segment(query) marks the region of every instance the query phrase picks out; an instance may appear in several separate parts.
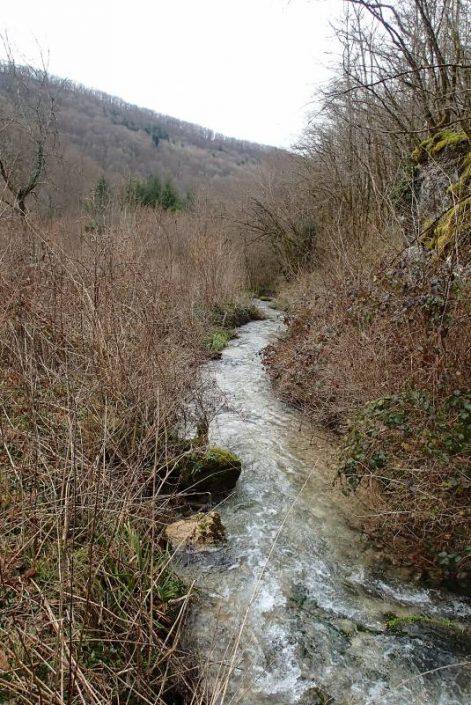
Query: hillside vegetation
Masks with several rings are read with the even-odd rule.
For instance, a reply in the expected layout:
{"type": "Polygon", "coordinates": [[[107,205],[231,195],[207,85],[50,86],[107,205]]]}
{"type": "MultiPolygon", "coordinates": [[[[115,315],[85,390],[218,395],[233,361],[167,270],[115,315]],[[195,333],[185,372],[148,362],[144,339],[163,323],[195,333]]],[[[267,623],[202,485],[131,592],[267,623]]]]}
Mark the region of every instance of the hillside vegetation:
{"type": "Polygon", "coordinates": [[[16,66],[12,59],[0,72],[0,234],[2,254],[0,270],[0,703],[161,703],[166,705],[200,701],[198,678],[191,656],[182,651],[179,638],[192,591],[173,572],[174,553],[165,536],[166,527],[178,518],[210,507],[226,488],[217,486],[218,462],[228,475],[241,464],[222,449],[208,449],[207,427],[219,399],[209,399],[200,376],[201,364],[218,355],[238,325],[258,315],[248,296],[243,242],[234,223],[243,185],[265,149],[210,134],[206,130],[127,105],[115,99],[50,79],[45,72],[16,66]],[[218,196],[218,181],[231,178],[232,215],[218,196]],[[196,184],[205,196],[186,192],[196,184]]]}
{"type": "Polygon", "coordinates": [[[208,213],[172,213],[144,208],[129,213],[116,209],[105,226],[76,232],[69,222],[57,221],[47,228],[30,215],[24,227],[8,220],[2,223],[0,342],[1,369],[0,384],[1,438],[0,461],[0,701],[21,703],[181,703],[197,696],[197,675],[178,643],[191,592],[172,572],[173,555],[164,537],[165,527],[179,516],[211,503],[211,493],[193,486],[207,459],[204,430],[213,411],[206,401],[199,366],[215,354],[214,340],[223,335],[230,339],[233,327],[255,315],[244,295],[243,265],[234,245],[222,237],[224,221],[208,213]]]}
{"type": "MultiPolygon", "coordinates": [[[[44,71],[16,65],[11,61],[0,67],[0,109],[5,120],[19,114],[31,121],[35,106],[51,107],[51,124],[46,126],[51,134],[48,147],[47,177],[38,192],[44,214],[53,210],[55,215],[79,211],[93,184],[103,177],[116,189],[123,188],[130,179],[145,179],[156,176],[162,181],[170,180],[181,193],[210,191],[229,198],[237,188],[237,182],[246,180],[248,173],[256,167],[265,156],[278,151],[272,148],[223,136],[205,128],[129,104],[118,98],[60,79],[48,76],[44,71]]],[[[11,131],[12,149],[18,153],[20,135],[11,131]]]]}
{"type": "Polygon", "coordinates": [[[471,244],[471,53],[469,4],[455,0],[405,0],[386,6],[373,0],[353,0],[346,4],[346,17],[338,35],[343,47],[343,65],[326,93],[324,114],[307,129],[298,155],[276,193],[268,176],[265,194],[254,206],[251,225],[279,254],[285,281],[281,298],[288,310],[288,336],[269,350],[265,358],[276,385],[285,398],[340,436],[338,477],[346,493],[356,492],[366,503],[364,527],[387,547],[387,553],[433,580],[444,580],[464,589],[471,572],[470,512],[471,370],[470,288],[471,244]]]}

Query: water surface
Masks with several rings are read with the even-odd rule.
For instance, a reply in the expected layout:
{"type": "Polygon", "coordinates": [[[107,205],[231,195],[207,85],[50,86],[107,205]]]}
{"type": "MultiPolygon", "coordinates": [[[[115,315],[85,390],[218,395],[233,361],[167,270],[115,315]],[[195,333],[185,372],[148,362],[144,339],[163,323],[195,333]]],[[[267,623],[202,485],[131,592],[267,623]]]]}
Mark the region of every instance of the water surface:
{"type": "Polygon", "coordinates": [[[224,352],[221,360],[208,365],[207,375],[216,382],[225,402],[210,428],[211,442],[232,449],[243,460],[243,470],[236,492],[219,507],[230,540],[224,550],[183,560],[182,573],[196,580],[201,593],[190,618],[190,638],[197,650],[213,705],[236,703],[243,705],[274,705],[332,703],[343,705],[460,705],[471,702],[470,671],[462,664],[470,659],[464,638],[432,624],[411,624],[405,633],[396,634],[386,629],[387,615],[427,615],[435,619],[454,618],[464,622],[471,616],[471,608],[464,600],[383,576],[358,532],[351,528],[348,518],[349,505],[332,486],[327,443],[302,424],[301,415],[276,398],[262,365],[260,352],[283,328],[282,317],[260,301],[268,319],[247,324],[224,352]]]}

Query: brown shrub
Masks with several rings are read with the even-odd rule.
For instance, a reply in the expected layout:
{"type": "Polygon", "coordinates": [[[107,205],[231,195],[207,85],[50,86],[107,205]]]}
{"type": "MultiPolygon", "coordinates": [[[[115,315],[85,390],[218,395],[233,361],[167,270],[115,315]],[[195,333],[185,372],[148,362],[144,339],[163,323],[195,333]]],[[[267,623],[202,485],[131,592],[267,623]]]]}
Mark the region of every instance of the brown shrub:
{"type": "Polygon", "coordinates": [[[175,576],[162,534],[180,499],[164,492],[164,479],[176,464],[176,436],[184,430],[191,402],[202,403],[198,365],[207,357],[202,343],[212,321],[212,307],[237,299],[244,281],[235,254],[227,266],[232,244],[221,237],[221,224],[204,211],[191,216],[146,212],[113,213],[107,226],[97,229],[59,221],[44,229],[37,223],[21,234],[14,222],[2,224],[3,258],[0,268],[1,445],[0,488],[2,620],[1,637],[0,690],[16,702],[107,703],[124,700],[166,703],[170,697],[194,697],[195,676],[179,650],[179,635],[189,596],[185,587],[175,576]]]}
{"type": "Polygon", "coordinates": [[[404,561],[412,560],[429,570],[443,565],[448,573],[464,573],[469,539],[470,478],[469,473],[469,372],[471,361],[469,314],[470,279],[465,268],[455,268],[415,248],[411,248],[368,280],[348,278],[315,288],[315,275],[308,276],[290,292],[288,333],[280,343],[268,349],[266,359],[270,372],[284,398],[305,410],[315,422],[325,424],[341,433],[350,431],[343,444],[341,472],[349,487],[367,487],[372,518],[370,527],[381,525],[381,537],[400,546],[404,561]],[[407,420],[392,432],[382,418],[370,414],[372,401],[392,405],[401,419],[404,414],[407,420]],[[411,394],[428,401],[425,405],[410,404],[411,394]],[[457,398],[462,399],[462,408],[451,402],[457,398]]]}

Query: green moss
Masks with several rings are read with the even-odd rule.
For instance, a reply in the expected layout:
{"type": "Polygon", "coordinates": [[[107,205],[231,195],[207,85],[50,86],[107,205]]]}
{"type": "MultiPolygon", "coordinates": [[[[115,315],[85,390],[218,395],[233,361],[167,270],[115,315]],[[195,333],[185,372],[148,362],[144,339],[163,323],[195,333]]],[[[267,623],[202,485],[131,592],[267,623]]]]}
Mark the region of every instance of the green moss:
{"type": "Polygon", "coordinates": [[[460,158],[457,164],[459,172],[459,179],[448,187],[447,192],[456,201],[435,221],[425,220],[422,225],[421,243],[429,250],[435,250],[438,255],[442,255],[463,238],[467,237],[471,231],[471,152],[469,140],[464,132],[444,131],[421,143],[420,149],[425,150],[425,155],[436,156],[446,149],[460,147],[460,158]],[[462,150],[467,146],[464,155],[462,150]]]}
{"type": "Polygon", "coordinates": [[[225,449],[217,447],[211,447],[203,453],[193,453],[189,458],[191,466],[191,476],[199,475],[202,471],[206,472],[211,471],[216,472],[222,470],[235,468],[240,470],[241,462],[239,458],[233,453],[225,449]]]}
{"type": "Polygon", "coordinates": [[[411,152],[411,159],[414,164],[420,164],[428,160],[429,157],[436,157],[446,149],[452,149],[461,148],[469,142],[469,138],[464,131],[443,130],[424,140],[411,152]]]}
{"type": "Polygon", "coordinates": [[[210,447],[203,457],[202,461],[206,466],[213,465],[218,467],[223,466],[240,466],[240,459],[233,453],[229,450],[217,447],[210,447]]]}
{"type": "Polygon", "coordinates": [[[235,336],[235,331],[222,328],[219,328],[212,331],[206,337],[203,342],[205,348],[212,353],[220,353],[235,336]]]}
{"type": "Polygon", "coordinates": [[[435,228],[435,246],[438,253],[442,253],[448,246],[457,240],[460,236],[467,235],[471,232],[471,195],[459,203],[440,219],[435,228]]]}
{"type": "Polygon", "coordinates": [[[420,614],[418,615],[410,615],[406,616],[388,615],[386,626],[389,631],[397,633],[402,632],[404,627],[411,624],[423,624],[460,633],[466,632],[463,626],[448,619],[442,618],[436,618],[420,614]]]}
{"type": "Polygon", "coordinates": [[[450,208],[434,223],[430,225],[429,221],[425,221],[421,239],[422,244],[429,250],[435,250],[439,256],[447,251],[449,247],[461,239],[468,236],[471,231],[471,196],[460,201],[454,206],[450,208]]]}
{"type": "Polygon", "coordinates": [[[420,163],[424,155],[424,151],[420,145],[418,147],[414,148],[414,149],[411,153],[411,158],[412,162],[416,165],[420,163]]]}
{"type": "Polygon", "coordinates": [[[465,196],[467,190],[471,189],[471,149],[464,158],[462,162],[462,168],[460,176],[457,182],[451,185],[448,189],[448,193],[458,198],[461,198],[465,196]]]}
{"type": "Polygon", "coordinates": [[[232,303],[228,303],[215,306],[211,313],[211,322],[214,326],[206,336],[203,342],[204,347],[210,352],[217,355],[227,346],[228,342],[236,336],[235,328],[239,327],[253,320],[259,320],[263,319],[263,315],[259,309],[253,304],[243,305],[232,303]]]}
{"type": "Polygon", "coordinates": [[[422,230],[420,240],[421,243],[425,248],[430,250],[434,247],[435,237],[435,220],[432,218],[426,218],[422,224],[422,230]]]}
{"type": "Polygon", "coordinates": [[[186,456],[183,460],[180,467],[180,479],[184,488],[193,488],[197,492],[208,492],[218,495],[230,491],[235,486],[241,471],[241,461],[237,456],[228,450],[217,447],[211,447],[205,451],[195,451],[186,456]]]}
{"type": "Polygon", "coordinates": [[[468,137],[463,131],[457,132],[455,131],[445,130],[433,136],[429,149],[429,153],[435,156],[441,153],[444,149],[461,145],[468,142],[468,137]]]}

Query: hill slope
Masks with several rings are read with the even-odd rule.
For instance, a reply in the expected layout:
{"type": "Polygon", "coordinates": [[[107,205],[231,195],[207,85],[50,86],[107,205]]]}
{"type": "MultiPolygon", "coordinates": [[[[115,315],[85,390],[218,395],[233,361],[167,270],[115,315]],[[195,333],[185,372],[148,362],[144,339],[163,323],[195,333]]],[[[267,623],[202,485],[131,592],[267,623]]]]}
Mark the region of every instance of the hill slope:
{"type": "Polygon", "coordinates": [[[126,103],[118,98],[69,83],[59,90],[59,129],[69,143],[94,160],[103,170],[120,175],[126,172],[145,176],[155,171],[172,176],[187,187],[196,180],[228,177],[244,167],[258,163],[263,156],[273,148],[225,137],[208,129],[126,103]]]}
{"type": "MultiPolygon", "coordinates": [[[[58,135],[59,157],[49,161],[47,188],[43,188],[43,199],[61,210],[67,210],[81,202],[97,179],[103,175],[118,187],[131,177],[145,177],[156,174],[165,179],[170,177],[181,190],[196,190],[209,186],[217,192],[227,191],[228,179],[242,178],[268,154],[276,152],[274,148],[226,137],[206,128],[129,104],[118,98],[68,81],[52,78],[48,89],[54,97],[58,135]]],[[[0,108],[15,100],[11,77],[6,67],[0,67],[0,108]]],[[[23,72],[23,80],[28,83],[28,96],[34,95],[34,88],[41,90],[36,74],[29,69],[16,69],[23,72]]]]}

